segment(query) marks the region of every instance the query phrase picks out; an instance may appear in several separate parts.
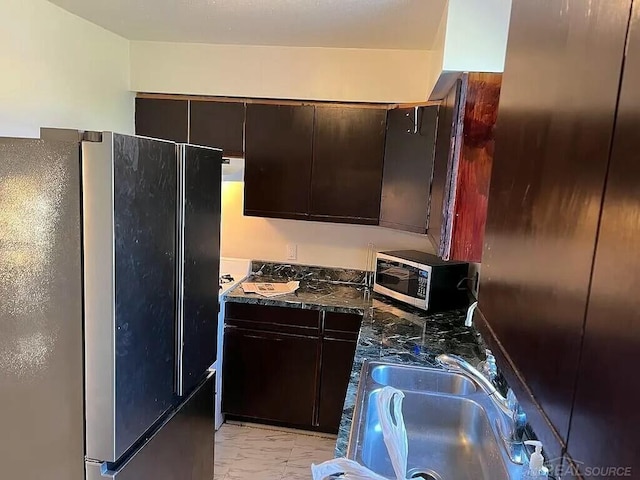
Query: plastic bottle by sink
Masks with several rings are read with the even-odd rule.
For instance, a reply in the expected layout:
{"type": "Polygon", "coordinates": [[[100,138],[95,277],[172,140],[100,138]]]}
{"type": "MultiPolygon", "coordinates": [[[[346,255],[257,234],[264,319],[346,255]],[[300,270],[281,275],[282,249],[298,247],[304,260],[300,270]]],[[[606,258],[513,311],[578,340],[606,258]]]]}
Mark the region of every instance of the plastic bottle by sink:
{"type": "Polygon", "coordinates": [[[529,463],[523,471],[522,480],[534,480],[547,479],[549,476],[549,471],[544,465],[544,458],[542,454],[542,442],[530,440],[523,442],[527,445],[535,446],[535,452],[531,455],[529,463]]]}

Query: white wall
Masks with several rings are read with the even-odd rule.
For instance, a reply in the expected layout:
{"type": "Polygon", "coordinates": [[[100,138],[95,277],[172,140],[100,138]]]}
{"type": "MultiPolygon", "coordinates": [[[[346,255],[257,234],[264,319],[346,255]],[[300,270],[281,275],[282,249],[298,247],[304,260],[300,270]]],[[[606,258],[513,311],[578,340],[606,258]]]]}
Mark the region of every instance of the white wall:
{"type": "Polygon", "coordinates": [[[0,64],[2,71],[0,75],[0,135],[37,137],[41,126],[103,130],[114,130],[124,133],[133,132],[133,95],[129,90],[129,42],[44,0],[0,0],[0,64]]]}
{"type": "Polygon", "coordinates": [[[432,72],[428,89],[430,100],[438,100],[446,95],[457,77],[456,72],[503,72],[507,45],[512,0],[449,0],[438,31],[437,41],[432,52],[432,72]]]}
{"type": "Polygon", "coordinates": [[[133,41],[131,45],[131,86],[134,91],[143,92],[290,99],[301,99],[370,102],[422,102],[427,98],[431,64],[431,52],[427,51],[255,46],[188,44],[133,41]]]}
{"type": "MultiPolygon", "coordinates": [[[[417,51],[284,47],[184,44],[133,41],[131,45],[131,85],[133,90],[144,92],[268,98],[377,102],[416,102],[426,100],[430,69],[431,51],[417,51]]],[[[281,261],[286,261],[286,244],[298,244],[298,263],[357,268],[366,268],[367,244],[372,241],[378,249],[408,248],[431,249],[427,237],[375,227],[248,217],[243,216],[243,182],[224,182],[222,216],[222,256],[281,261]]]]}
{"type": "Polygon", "coordinates": [[[369,242],[373,243],[377,250],[402,249],[415,249],[433,252],[430,242],[426,236],[396,231],[379,227],[346,225],[317,222],[271,219],[242,216],[244,182],[226,182],[222,183],[222,233],[221,254],[225,256],[287,262],[286,257],[286,245],[290,243],[298,245],[298,259],[292,263],[310,264],[362,269],[366,268],[367,247],[369,242]]]}
{"type": "Polygon", "coordinates": [[[449,5],[444,56],[443,71],[503,72],[509,28],[511,8],[511,0],[450,0],[449,5]]]}

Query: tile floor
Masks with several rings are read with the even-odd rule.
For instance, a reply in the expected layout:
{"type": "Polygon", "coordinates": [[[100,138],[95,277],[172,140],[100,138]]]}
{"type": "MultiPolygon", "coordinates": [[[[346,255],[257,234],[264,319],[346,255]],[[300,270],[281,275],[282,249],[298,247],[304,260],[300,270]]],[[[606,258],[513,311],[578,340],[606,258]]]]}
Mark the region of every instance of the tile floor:
{"type": "Polygon", "coordinates": [[[216,432],[215,449],[215,480],[311,480],[310,465],[334,458],[335,436],[316,435],[260,427],[253,425],[239,425],[226,423],[216,432]]]}

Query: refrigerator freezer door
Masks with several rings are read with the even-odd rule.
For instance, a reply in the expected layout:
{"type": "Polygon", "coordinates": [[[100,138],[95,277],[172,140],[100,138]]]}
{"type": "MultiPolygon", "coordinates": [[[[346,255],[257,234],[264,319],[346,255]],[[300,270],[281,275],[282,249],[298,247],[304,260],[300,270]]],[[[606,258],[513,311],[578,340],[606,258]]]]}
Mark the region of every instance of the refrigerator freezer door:
{"type": "Polygon", "coordinates": [[[86,462],[86,480],[211,480],[214,476],[214,443],[213,410],[214,376],[212,373],[195,391],[175,414],[133,454],[119,465],[110,465],[106,463],[86,462]]]}
{"type": "Polygon", "coordinates": [[[0,405],[0,477],[8,479],[77,479],[83,476],[82,296],[79,143],[3,138],[0,142],[0,405]]]}
{"type": "Polygon", "coordinates": [[[222,150],[180,144],[179,151],[183,194],[180,232],[179,255],[183,259],[177,270],[179,277],[177,284],[178,292],[178,378],[177,395],[188,395],[202,379],[216,358],[217,334],[220,246],[221,173],[222,159],[222,150]]]}
{"type": "Polygon", "coordinates": [[[174,401],[175,323],[175,269],[177,173],[175,143],[104,132],[101,143],[83,142],[82,150],[85,307],[86,435],[87,458],[115,463],[151,427],[170,409],[174,401]]]}

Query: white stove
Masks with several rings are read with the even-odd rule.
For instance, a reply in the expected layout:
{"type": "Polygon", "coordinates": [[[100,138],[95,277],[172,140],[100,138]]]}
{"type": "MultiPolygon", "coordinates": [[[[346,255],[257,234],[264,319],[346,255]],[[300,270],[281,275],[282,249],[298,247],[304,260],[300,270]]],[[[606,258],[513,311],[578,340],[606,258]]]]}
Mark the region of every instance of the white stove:
{"type": "Polygon", "coordinates": [[[216,371],[215,418],[215,427],[217,431],[225,420],[221,412],[222,390],[222,371],[224,340],[224,303],[223,296],[241,282],[249,275],[250,265],[251,261],[246,259],[226,258],[222,257],[220,263],[220,281],[219,285],[220,311],[218,317],[217,358],[214,367],[216,371]]]}
{"type": "Polygon", "coordinates": [[[238,281],[232,274],[225,272],[221,272],[220,276],[219,285],[219,296],[221,297],[227,292],[237,285],[238,281]]]}

